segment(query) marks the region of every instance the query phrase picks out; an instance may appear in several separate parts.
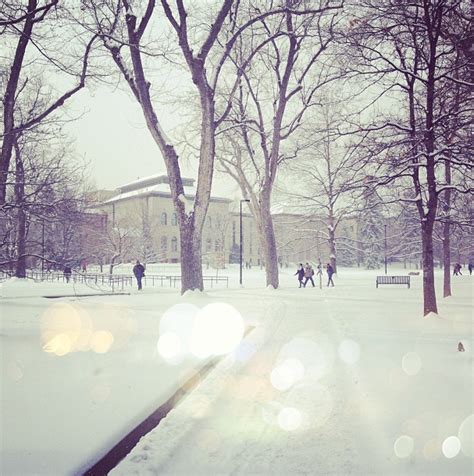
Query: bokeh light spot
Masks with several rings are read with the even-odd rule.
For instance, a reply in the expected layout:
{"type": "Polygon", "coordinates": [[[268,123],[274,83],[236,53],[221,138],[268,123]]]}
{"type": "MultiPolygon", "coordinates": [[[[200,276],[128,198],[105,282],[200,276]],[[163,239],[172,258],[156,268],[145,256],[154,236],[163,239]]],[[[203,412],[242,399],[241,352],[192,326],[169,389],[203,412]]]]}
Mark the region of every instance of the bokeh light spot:
{"type": "Polygon", "coordinates": [[[52,353],[58,356],[63,356],[67,354],[71,351],[72,347],[71,339],[68,334],[64,333],[60,333],[51,338],[43,347],[43,350],[48,353],[52,353]]]}
{"type": "Polygon", "coordinates": [[[90,346],[93,351],[97,353],[103,354],[109,351],[113,344],[114,338],[111,332],[103,330],[94,332],[90,340],[90,346]]]}
{"type": "Polygon", "coordinates": [[[461,443],[461,449],[464,455],[472,458],[474,455],[474,414],[471,414],[462,422],[459,428],[458,435],[459,439],[461,443]]]}
{"type": "Polygon", "coordinates": [[[300,360],[294,358],[286,359],[271,372],[271,377],[270,377],[273,387],[279,390],[283,391],[288,389],[304,377],[305,370],[303,365],[300,360]]]}
{"type": "Polygon", "coordinates": [[[178,335],[173,332],[167,332],[159,337],[157,346],[159,354],[167,361],[171,361],[175,358],[181,353],[182,349],[181,339],[178,335]]]}
{"type": "Polygon", "coordinates": [[[360,348],[358,344],[354,341],[349,339],[343,341],[340,345],[338,349],[339,356],[342,361],[348,364],[355,364],[359,360],[360,356],[360,348]]]}
{"type": "Polygon", "coordinates": [[[205,358],[212,355],[222,355],[234,351],[241,341],[244,333],[244,322],[239,312],[231,305],[224,303],[214,303],[207,305],[197,312],[190,348],[191,352],[198,358],[205,358]]]}
{"type": "Polygon", "coordinates": [[[295,408],[289,407],[285,407],[279,412],[278,417],[278,423],[281,428],[286,431],[293,431],[297,429],[301,426],[302,421],[302,417],[300,411],[295,408]]]}
{"type": "Polygon", "coordinates": [[[397,457],[403,459],[409,457],[412,453],[414,449],[414,441],[412,437],[405,435],[401,435],[395,442],[394,447],[394,451],[397,457]]]}
{"type": "Polygon", "coordinates": [[[453,458],[458,455],[461,449],[461,443],[458,437],[454,436],[450,436],[443,441],[442,447],[442,451],[445,457],[449,459],[453,458]]]}

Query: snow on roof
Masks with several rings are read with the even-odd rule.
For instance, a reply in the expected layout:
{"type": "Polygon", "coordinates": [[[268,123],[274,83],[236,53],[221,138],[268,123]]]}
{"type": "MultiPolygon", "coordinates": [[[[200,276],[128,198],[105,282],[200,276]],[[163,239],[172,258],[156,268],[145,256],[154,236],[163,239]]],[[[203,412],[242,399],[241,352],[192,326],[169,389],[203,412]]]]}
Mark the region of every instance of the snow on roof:
{"type": "MultiPolygon", "coordinates": [[[[169,183],[156,183],[158,184],[139,188],[134,188],[131,190],[120,193],[113,197],[103,202],[103,204],[109,204],[128,199],[137,198],[143,196],[162,196],[171,197],[171,193],[169,183]]],[[[194,186],[188,186],[184,185],[185,198],[189,200],[194,200],[196,190],[194,186]]],[[[221,197],[211,196],[211,201],[229,201],[231,200],[221,197]]],[[[123,187],[119,190],[122,190],[126,187],[123,187]]]]}
{"type": "MultiPolygon", "coordinates": [[[[169,176],[162,174],[157,174],[149,176],[143,178],[139,178],[136,180],[125,184],[118,187],[118,191],[122,193],[127,192],[134,190],[142,189],[145,187],[149,187],[153,185],[162,184],[169,184],[169,176]]],[[[184,186],[188,186],[192,187],[195,180],[191,178],[187,178],[183,177],[182,180],[184,186]]]]}

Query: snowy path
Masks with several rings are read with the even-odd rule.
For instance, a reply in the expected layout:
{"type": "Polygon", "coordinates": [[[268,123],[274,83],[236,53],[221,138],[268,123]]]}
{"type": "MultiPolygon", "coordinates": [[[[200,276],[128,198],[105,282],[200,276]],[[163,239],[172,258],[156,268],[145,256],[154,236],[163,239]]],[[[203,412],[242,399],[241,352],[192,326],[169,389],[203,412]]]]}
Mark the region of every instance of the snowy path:
{"type": "MultiPolygon", "coordinates": [[[[274,321],[266,328],[266,335],[260,334],[258,328],[247,340],[260,348],[246,363],[227,368],[231,362],[223,362],[181,406],[161,423],[158,431],[153,432],[142,440],[130,459],[110,474],[207,474],[226,473],[231,466],[233,474],[265,473],[298,474],[345,472],[354,467],[355,451],[354,442],[342,434],[341,428],[347,392],[343,388],[347,382],[334,379],[340,372],[330,372],[331,361],[320,361],[302,382],[286,392],[281,392],[272,387],[269,377],[278,359],[280,350],[293,339],[299,339],[299,343],[309,347],[299,349],[303,360],[324,355],[310,342],[318,342],[326,348],[331,348],[331,324],[329,312],[320,306],[316,315],[313,309],[313,300],[299,302],[296,308],[288,309],[280,294],[277,301],[269,300],[264,304],[267,321],[274,321]],[[302,414],[304,431],[286,431],[279,428],[276,419],[281,408],[303,408],[302,414]]],[[[291,426],[291,413],[288,422],[291,426]]]]}
{"type": "MultiPolygon", "coordinates": [[[[304,299],[294,300],[294,289],[278,290],[276,299],[262,300],[262,295],[245,290],[241,294],[260,303],[265,320],[265,335],[257,329],[249,336],[247,345],[256,345],[258,351],[245,363],[234,362],[229,358],[220,364],[198,388],[150,434],[144,437],[133,451],[111,474],[117,475],[188,474],[441,474],[472,474],[472,460],[462,454],[453,460],[441,456],[441,445],[448,435],[456,435],[460,424],[468,415],[466,408],[472,410],[472,360],[453,351],[453,337],[445,337],[441,345],[451,359],[457,359],[458,375],[442,375],[436,367],[441,337],[439,333],[400,331],[400,312],[413,313],[413,305],[408,301],[380,315],[380,304],[373,300],[364,305],[367,315],[354,313],[358,301],[337,289],[304,290],[304,299]],[[273,368],[286,357],[298,358],[305,366],[305,376],[285,391],[279,391],[271,385],[273,368]]],[[[462,336],[472,341],[472,333],[462,336]]]]}
{"type": "MultiPolygon", "coordinates": [[[[211,303],[228,303],[240,311],[247,325],[255,326],[236,353],[228,354],[176,408],[150,432],[112,473],[117,474],[253,474],[472,475],[473,471],[473,349],[472,281],[467,277],[455,282],[456,296],[440,302],[440,318],[421,319],[421,281],[414,280],[412,289],[387,287],[375,291],[373,273],[347,270],[336,280],[336,288],[297,289],[292,273],[282,274],[282,287],[274,292],[258,286],[262,273],[246,274],[247,288],[213,290],[206,295],[184,299],[171,289],[124,296],[80,299],[2,298],[0,338],[2,382],[0,473],[7,475],[49,475],[80,474],[163,402],[203,363],[189,358],[174,366],[157,353],[161,324],[169,310],[188,302],[200,309],[211,303]],[[80,321],[90,340],[74,340],[74,347],[54,354],[44,350],[43,330],[75,337],[80,321]],[[104,348],[101,336],[113,334],[113,345],[104,348]],[[466,353],[457,352],[457,341],[464,341],[466,353]]],[[[37,285],[25,285],[25,296],[38,295],[37,285]]],[[[24,285],[12,283],[14,290],[24,285]]]]}

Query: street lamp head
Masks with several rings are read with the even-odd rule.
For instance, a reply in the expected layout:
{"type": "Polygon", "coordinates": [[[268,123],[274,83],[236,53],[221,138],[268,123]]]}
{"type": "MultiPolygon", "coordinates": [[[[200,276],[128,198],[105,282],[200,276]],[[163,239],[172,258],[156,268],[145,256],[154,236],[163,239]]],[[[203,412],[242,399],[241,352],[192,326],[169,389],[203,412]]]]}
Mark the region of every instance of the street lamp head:
{"type": "Polygon", "coordinates": [[[250,199],[241,199],[240,202],[250,202],[250,199]]]}

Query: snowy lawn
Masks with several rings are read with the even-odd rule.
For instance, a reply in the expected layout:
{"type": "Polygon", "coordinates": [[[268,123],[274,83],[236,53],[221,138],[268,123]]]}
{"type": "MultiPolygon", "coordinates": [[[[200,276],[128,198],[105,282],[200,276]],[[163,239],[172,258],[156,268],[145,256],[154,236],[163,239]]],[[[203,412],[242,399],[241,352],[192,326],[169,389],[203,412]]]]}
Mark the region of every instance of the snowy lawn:
{"type": "MultiPolygon", "coordinates": [[[[2,285],[1,324],[2,405],[1,410],[1,474],[80,474],[130,430],[170,396],[192,373],[206,362],[205,348],[194,343],[193,355],[172,339],[178,335],[192,340],[191,329],[195,310],[212,309],[208,304],[227,303],[239,311],[246,325],[256,326],[235,351],[225,356],[213,371],[155,429],[142,439],[130,455],[114,470],[113,474],[418,474],[471,475],[473,468],[473,347],[472,276],[456,277],[453,283],[454,297],[440,300],[440,317],[421,319],[421,276],[412,276],[412,288],[386,285],[375,290],[375,272],[341,269],[334,288],[298,289],[294,270],[282,269],[281,288],[275,291],[263,288],[263,272],[258,269],[244,270],[244,289],[238,287],[238,268],[219,272],[231,276],[231,288],[213,290],[202,296],[192,294],[181,298],[176,290],[160,288],[131,291],[132,295],[46,299],[40,295],[71,293],[71,285],[7,282],[2,285]],[[462,341],[467,351],[458,353],[457,342],[462,341]]],[[[76,294],[89,294],[90,288],[75,286],[76,294]]],[[[407,274],[401,270],[389,274],[407,274]]]]}

